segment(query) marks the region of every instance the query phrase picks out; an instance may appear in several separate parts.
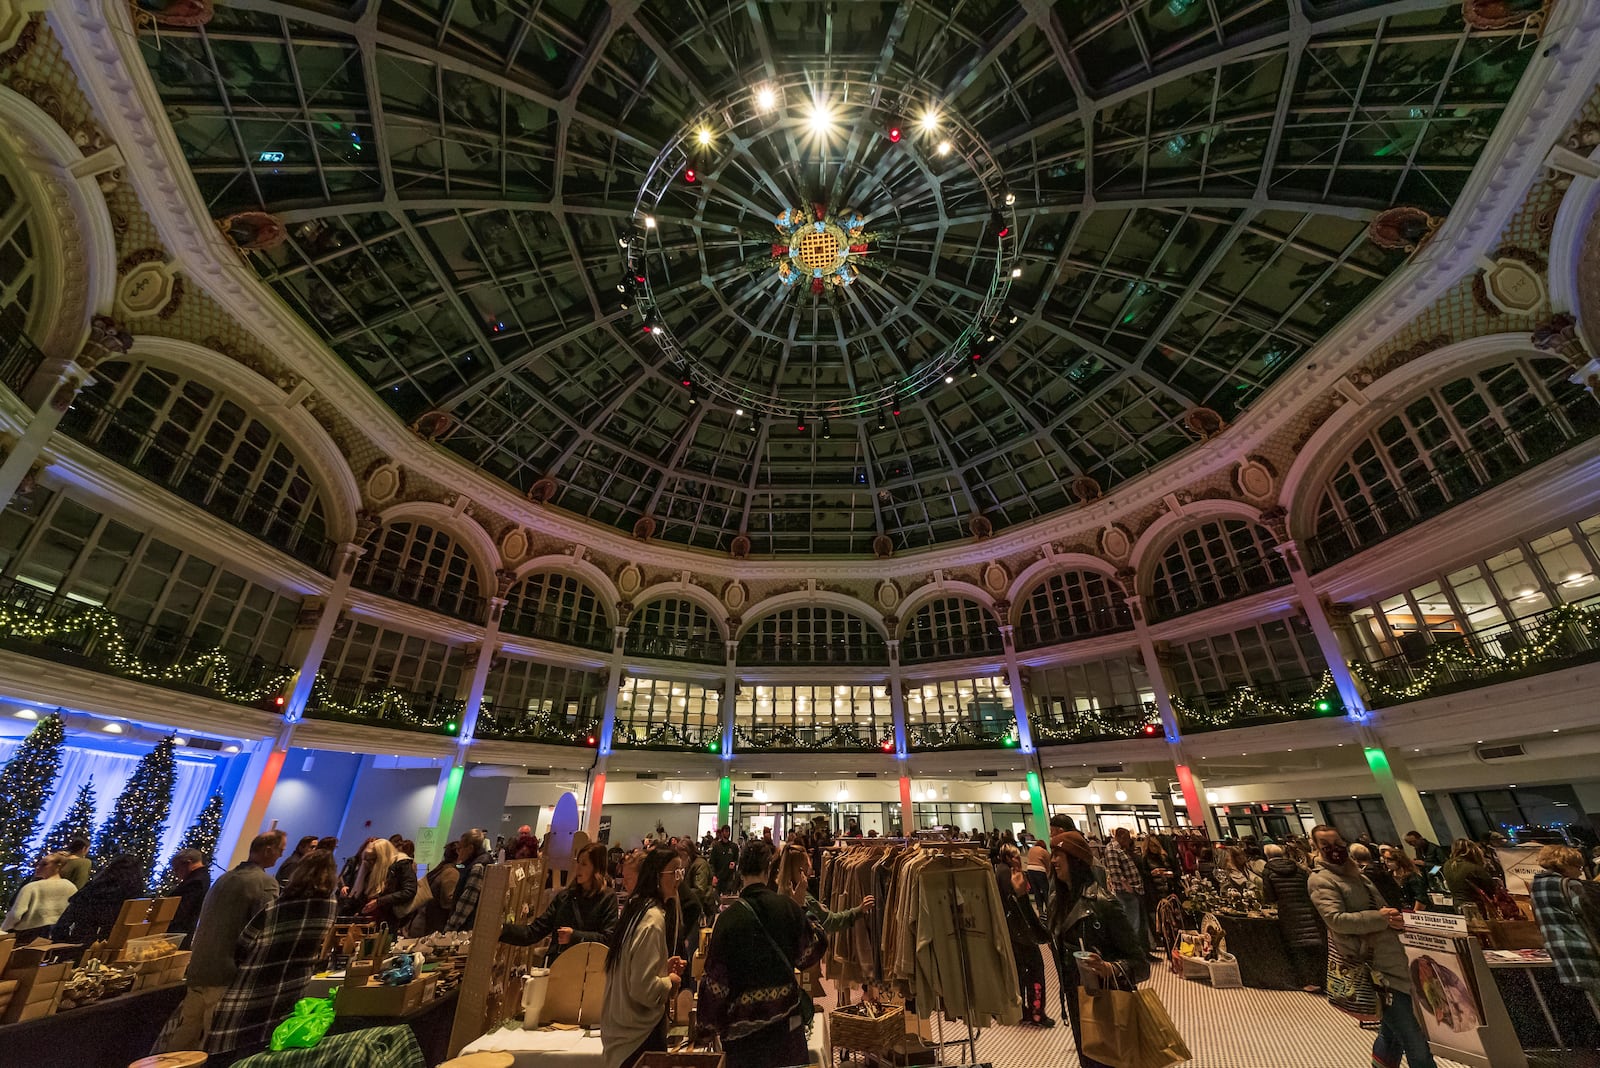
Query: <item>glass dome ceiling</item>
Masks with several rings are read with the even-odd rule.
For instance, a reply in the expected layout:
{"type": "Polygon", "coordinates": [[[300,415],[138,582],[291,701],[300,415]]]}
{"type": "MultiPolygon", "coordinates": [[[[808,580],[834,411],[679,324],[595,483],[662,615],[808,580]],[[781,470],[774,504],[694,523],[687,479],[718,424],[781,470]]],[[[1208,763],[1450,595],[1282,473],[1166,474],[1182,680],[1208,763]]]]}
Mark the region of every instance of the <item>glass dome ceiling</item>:
{"type": "Polygon", "coordinates": [[[904,548],[962,539],[979,513],[1001,529],[1071,506],[1071,481],[1086,474],[1107,490],[1194,443],[1181,417],[1199,405],[1233,419],[1403,262],[1364,241],[1370,216],[1397,203],[1448,212],[1530,58],[1516,31],[1467,31],[1457,2],[1315,3],[1298,0],[1086,0],[1070,3],[604,3],[483,0],[368,0],[354,4],[229,0],[205,29],[146,36],[143,52],[212,215],[265,208],[288,223],[289,241],[251,257],[258,274],[404,419],[445,412],[439,443],[522,491],[552,476],[558,506],[624,530],[651,514],[659,539],[724,551],[744,531],[754,553],[869,553],[879,532],[904,548]],[[851,285],[779,277],[791,237],[773,219],[821,208],[826,221],[864,215],[851,285]],[[641,301],[617,288],[641,226],[640,189],[651,189],[648,291],[691,370],[641,326],[641,301]],[[984,323],[983,363],[896,393],[974,322],[984,323]],[[698,385],[708,376],[776,398],[807,418],[760,416],[698,385]],[[980,312],[999,254],[1008,291],[997,319],[980,312]],[[886,383],[897,401],[824,409],[886,383]],[[1008,253],[989,212],[1010,191],[1008,253]],[[908,104],[924,98],[939,120],[927,130],[908,104]]]}

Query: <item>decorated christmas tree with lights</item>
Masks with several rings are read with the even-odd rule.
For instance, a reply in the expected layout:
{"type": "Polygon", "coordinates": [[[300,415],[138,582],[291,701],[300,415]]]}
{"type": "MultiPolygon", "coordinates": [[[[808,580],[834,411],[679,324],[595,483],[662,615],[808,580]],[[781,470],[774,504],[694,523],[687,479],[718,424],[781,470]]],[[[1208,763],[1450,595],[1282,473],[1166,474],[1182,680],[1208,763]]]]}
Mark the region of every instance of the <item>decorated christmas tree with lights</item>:
{"type": "Polygon", "coordinates": [[[170,812],[176,774],[173,754],[175,743],[173,736],[167,736],[140,760],[109,815],[98,831],[90,854],[96,871],[110,860],[122,854],[131,854],[140,858],[143,869],[148,873],[154,862],[167,818],[170,812]]]}
{"type": "MultiPolygon", "coordinates": [[[[201,853],[207,866],[213,862],[217,843],[221,833],[224,802],[221,792],[212,795],[180,842],[173,856],[185,849],[196,849],[201,853]]],[[[157,873],[157,885],[153,888],[157,894],[168,894],[177,884],[177,880],[173,875],[170,862],[164,871],[157,873]]]]}
{"type": "Polygon", "coordinates": [[[24,881],[31,875],[33,856],[28,847],[37,834],[39,820],[59,774],[65,737],[63,722],[59,715],[51,714],[40,721],[19,746],[11,759],[0,771],[0,906],[7,906],[24,881]]]}
{"type": "Polygon", "coordinates": [[[91,778],[80,786],[73,803],[63,818],[47,833],[41,852],[48,853],[64,851],[71,840],[77,836],[87,840],[92,839],[97,800],[95,788],[91,778]]]}

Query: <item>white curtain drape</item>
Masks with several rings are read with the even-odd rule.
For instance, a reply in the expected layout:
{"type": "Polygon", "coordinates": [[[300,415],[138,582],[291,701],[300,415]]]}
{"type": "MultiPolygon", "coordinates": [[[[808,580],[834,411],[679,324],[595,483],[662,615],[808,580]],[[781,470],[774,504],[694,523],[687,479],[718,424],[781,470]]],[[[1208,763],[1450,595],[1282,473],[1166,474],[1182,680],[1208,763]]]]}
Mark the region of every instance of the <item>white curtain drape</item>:
{"type": "MultiPolygon", "coordinates": [[[[92,779],[96,792],[96,828],[108,815],[143,753],[120,753],[75,747],[69,744],[63,748],[61,774],[43,812],[35,845],[68,812],[81,784],[92,779]]],[[[179,757],[175,761],[175,783],[172,807],[163,831],[161,848],[156,861],[158,870],[163,866],[208,799],[218,778],[218,766],[212,762],[179,757]]],[[[9,760],[19,745],[15,740],[0,741],[0,766],[9,760]]]]}

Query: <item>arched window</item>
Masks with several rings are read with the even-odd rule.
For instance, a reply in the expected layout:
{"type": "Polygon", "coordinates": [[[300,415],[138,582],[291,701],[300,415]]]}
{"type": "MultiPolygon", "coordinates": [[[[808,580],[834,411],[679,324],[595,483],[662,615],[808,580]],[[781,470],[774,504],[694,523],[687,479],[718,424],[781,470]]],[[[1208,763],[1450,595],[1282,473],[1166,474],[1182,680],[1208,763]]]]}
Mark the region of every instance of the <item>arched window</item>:
{"type": "Polygon", "coordinates": [[[1020,648],[1031,648],[1065,642],[1095,634],[1119,631],[1132,627],[1132,620],[1121,586],[1097,572],[1073,570],[1051,575],[1031,590],[1024,599],[1021,610],[1018,643],[1020,648]]]}
{"type": "Polygon", "coordinates": [[[901,643],[901,659],[905,664],[999,654],[1003,651],[1003,642],[994,616],[982,604],[969,599],[952,596],[936,598],[920,606],[907,624],[901,643]]]}
{"type": "Polygon", "coordinates": [[[30,221],[31,205],[5,173],[0,170],[0,341],[7,343],[24,334],[34,302],[36,278],[34,244],[30,221]]]}
{"type": "Polygon", "coordinates": [[[745,664],[813,664],[836,663],[887,664],[887,646],[881,634],[864,618],[839,608],[816,606],[802,606],[777,611],[757,621],[740,640],[739,662],[745,664]]]}
{"type": "Polygon", "coordinates": [[[1259,525],[1242,519],[1228,518],[1210,521],[1182,533],[1165,548],[1156,566],[1152,588],[1152,604],[1156,618],[1167,618],[1286,583],[1291,579],[1271,533],[1259,525]]]}
{"type": "Polygon", "coordinates": [[[721,631],[708,611],[696,602],[676,597],[662,597],[639,607],[629,621],[625,652],[638,656],[721,664],[727,658],[721,631]]]}
{"type": "Polygon", "coordinates": [[[352,579],[357,585],[376,593],[388,595],[465,620],[482,621],[484,608],[474,567],[468,554],[449,533],[420,522],[401,520],[386,525],[369,537],[352,579]]]}
{"type": "Polygon", "coordinates": [[[93,382],[80,393],[59,425],[71,436],[230,523],[318,567],[326,567],[329,558],[323,503],[309,472],[282,437],[239,404],[212,387],[178,372],[135,362],[116,362],[97,367],[93,382]]]}
{"type": "Polygon", "coordinates": [[[1568,380],[1570,369],[1563,359],[1526,357],[1479,370],[1423,391],[1367,433],[1329,479],[1317,506],[1316,531],[1307,551],[1313,566],[1326,566],[1445,510],[1599,432],[1600,408],[1586,390],[1568,380]]]}
{"type": "Polygon", "coordinates": [[[610,650],[613,643],[611,626],[606,617],[600,596],[591,587],[575,576],[556,572],[533,572],[524,577],[510,589],[501,622],[501,629],[510,633],[598,650],[610,650]]]}

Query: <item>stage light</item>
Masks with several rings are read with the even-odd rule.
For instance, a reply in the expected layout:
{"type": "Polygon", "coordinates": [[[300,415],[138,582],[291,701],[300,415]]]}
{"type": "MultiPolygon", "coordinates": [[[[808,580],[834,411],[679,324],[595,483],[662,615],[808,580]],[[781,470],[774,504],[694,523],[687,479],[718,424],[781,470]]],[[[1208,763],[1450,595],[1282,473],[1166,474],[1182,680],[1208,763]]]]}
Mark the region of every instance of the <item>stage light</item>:
{"type": "Polygon", "coordinates": [[[1017,267],[1014,267],[1011,272],[1011,276],[1013,279],[1017,279],[1021,277],[1023,273],[1021,266],[1017,267]]]}
{"type": "Polygon", "coordinates": [[[659,319],[655,312],[652,311],[646,314],[642,324],[642,332],[649,334],[654,334],[660,325],[659,319]]]}
{"type": "Polygon", "coordinates": [[[652,215],[646,215],[644,219],[644,224],[647,229],[654,229],[656,226],[656,221],[652,215]]]}
{"type": "Polygon", "coordinates": [[[901,415],[901,403],[899,397],[894,397],[890,414],[897,418],[901,415]]]}
{"type": "Polygon", "coordinates": [[[735,408],[735,416],[743,416],[745,413],[742,408],[735,408]]]}
{"type": "Polygon", "coordinates": [[[943,156],[948,155],[952,147],[951,143],[947,140],[943,140],[937,144],[935,151],[938,155],[943,156]]]}
{"type": "Polygon", "coordinates": [[[691,166],[685,169],[683,177],[686,183],[694,183],[697,179],[697,173],[693,166],[691,166]]]}
{"type": "Polygon", "coordinates": [[[945,384],[953,384],[955,378],[951,375],[947,375],[945,378],[945,384]]]}
{"type": "Polygon", "coordinates": [[[1008,206],[1014,205],[1016,198],[1015,194],[1013,192],[1007,191],[1004,196],[1004,203],[1008,206]]]}
{"type": "Polygon", "coordinates": [[[877,430],[882,431],[887,429],[887,419],[882,409],[879,409],[877,419],[877,430]]]}
{"type": "Polygon", "coordinates": [[[700,398],[700,392],[698,387],[691,384],[689,387],[688,402],[692,407],[698,405],[700,398]]]}
{"type": "Polygon", "coordinates": [[[832,112],[825,104],[815,103],[812,109],[809,120],[810,125],[814,133],[818,135],[824,135],[832,130],[834,118],[832,112]]]}
{"type": "Polygon", "coordinates": [[[994,231],[998,239],[1004,239],[1009,235],[1010,229],[1009,224],[1005,221],[1002,213],[997,209],[991,212],[990,219],[990,226],[994,231]]]}
{"type": "Polygon", "coordinates": [[[804,413],[798,413],[796,417],[796,431],[804,433],[807,429],[806,417],[804,413]]]}
{"type": "Polygon", "coordinates": [[[829,418],[825,416],[822,420],[821,427],[821,435],[823,439],[831,439],[831,424],[829,418]]]}
{"type": "Polygon", "coordinates": [[[757,89],[756,100],[758,108],[763,111],[769,111],[775,106],[776,96],[775,92],[770,86],[762,86],[757,89]]]}
{"type": "Polygon", "coordinates": [[[697,141],[702,146],[709,146],[712,141],[712,135],[710,130],[705,127],[701,127],[697,134],[697,141]]]}
{"type": "Polygon", "coordinates": [[[902,129],[897,125],[892,125],[888,128],[887,135],[891,143],[899,143],[902,137],[902,129]]]}
{"type": "Polygon", "coordinates": [[[937,128],[938,122],[938,115],[934,110],[930,109],[923,113],[921,117],[920,123],[923,130],[930,132],[937,128]]]}

